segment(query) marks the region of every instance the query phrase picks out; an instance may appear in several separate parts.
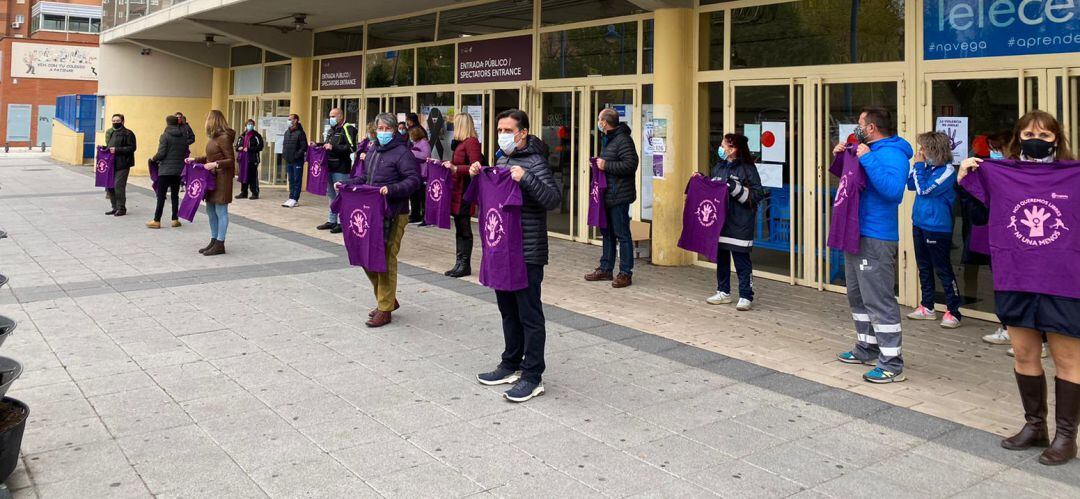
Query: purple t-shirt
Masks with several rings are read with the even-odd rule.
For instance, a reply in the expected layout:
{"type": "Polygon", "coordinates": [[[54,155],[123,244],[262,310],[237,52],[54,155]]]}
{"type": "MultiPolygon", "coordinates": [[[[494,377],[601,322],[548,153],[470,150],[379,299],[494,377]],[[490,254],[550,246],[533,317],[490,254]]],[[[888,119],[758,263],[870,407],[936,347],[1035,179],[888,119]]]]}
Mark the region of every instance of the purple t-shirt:
{"type": "Polygon", "coordinates": [[[846,253],[856,255],[860,253],[860,235],[859,208],[861,192],[866,187],[866,175],[855,152],[855,146],[849,144],[844,152],[835,156],[829,170],[833,174],[839,177],[839,181],[833,205],[827,244],[828,247],[844,251],[846,253]]]}
{"type": "Polygon", "coordinates": [[[723,180],[714,180],[696,174],[690,178],[686,188],[686,200],[683,212],[683,228],[678,244],[680,248],[702,254],[710,258],[715,258],[719,236],[726,219],[727,205],[729,196],[727,182],[723,180]]]}
{"type": "Polygon", "coordinates": [[[451,211],[452,191],[453,187],[451,177],[452,171],[444,167],[435,160],[427,160],[428,170],[424,219],[426,223],[448,230],[451,226],[451,211]]]}
{"type": "Polygon", "coordinates": [[[971,230],[969,235],[968,248],[971,251],[985,255],[990,255],[989,230],[988,225],[972,225],[971,230]]]}
{"type": "Polygon", "coordinates": [[[328,181],[328,172],[326,166],[327,151],[323,147],[315,146],[309,146],[307,157],[308,162],[307,191],[312,194],[323,196],[327,195],[328,181]]]}
{"type": "Polygon", "coordinates": [[[971,195],[988,206],[989,212],[989,241],[995,291],[1021,291],[1080,299],[1080,235],[1073,232],[1080,229],[1080,161],[1063,161],[1047,164],[1005,160],[984,160],[978,169],[966,176],[960,184],[971,195]]]}
{"type": "Polygon", "coordinates": [[[360,143],[357,148],[350,176],[364,178],[364,171],[365,159],[360,158],[363,152],[365,158],[374,150],[373,144],[370,140],[365,138],[360,143]]]}
{"type": "MultiPolygon", "coordinates": [[[[248,151],[236,151],[235,158],[235,162],[238,182],[243,183],[248,183],[248,175],[249,153],[248,151]]],[[[245,139],[245,144],[247,143],[247,139],[245,139]]]]}
{"type": "Polygon", "coordinates": [[[606,175],[604,171],[599,169],[596,162],[596,158],[590,158],[591,183],[589,196],[588,225],[602,229],[607,229],[606,209],[605,211],[604,197],[607,189],[606,175]]]}
{"type": "Polygon", "coordinates": [[[512,179],[509,168],[486,167],[473,179],[463,197],[464,202],[477,203],[482,245],[482,257],[479,278],[481,284],[499,291],[516,291],[528,287],[528,281],[523,246],[523,234],[521,224],[521,209],[523,197],[519,184],[512,179]]]}
{"type": "Polygon", "coordinates": [[[103,146],[97,146],[97,157],[95,161],[95,187],[111,188],[115,188],[115,157],[113,153],[109,152],[108,148],[103,146]]]}
{"type": "Polygon", "coordinates": [[[159,167],[159,163],[151,159],[148,162],[148,169],[149,173],[152,183],[152,189],[156,192],[158,192],[159,167]]]}
{"type": "Polygon", "coordinates": [[[387,272],[387,267],[384,234],[384,220],[388,211],[388,207],[385,196],[379,193],[380,188],[366,185],[348,185],[341,188],[339,195],[335,200],[341,220],[344,242],[348,255],[350,265],[359,266],[370,272],[387,272]]]}
{"type": "Polygon", "coordinates": [[[191,222],[207,192],[216,189],[215,174],[205,169],[204,165],[200,163],[186,164],[182,174],[182,180],[186,185],[183,198],[179,206],[178,213],[179,217],[191,222]]]}

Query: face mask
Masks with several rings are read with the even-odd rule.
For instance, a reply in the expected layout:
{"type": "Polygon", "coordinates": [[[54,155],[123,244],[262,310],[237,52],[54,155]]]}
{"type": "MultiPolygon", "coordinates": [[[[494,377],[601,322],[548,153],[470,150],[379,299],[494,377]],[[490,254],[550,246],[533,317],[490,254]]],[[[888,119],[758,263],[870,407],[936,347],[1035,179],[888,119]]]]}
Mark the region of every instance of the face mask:
{"type": "Polygon", "coordinates": [[[717,153],[720,160],[725,160],[727,159],[727,155],[725,150],[724,150],[723,146],[718,146],[717,153]]]}
{"type": "Polygon", "coordinates": [[[246,125],[246,130],[249,131],[249,132],[254,130],[254,125],[250,124],[246,125]]]}
{"type": "Polygon", "coordinates": [[[402,128],[399,128],[398,131],[398,133],[404,135],[406,133],[406,129],[402,128]]]}
{"type": "Polygon", "coordinates": [[[868,138],[866,131],[863,126],[857,126],[854,130],[854,134],[857,141],[861,143],[865,143],[868,138]]]}
{"type": "Polygon", "coordinates": [[[329,125],[332,127],[337,125],[337,119],[333,117],[332,117],[330,118],[329,119],[329,125]]]}
{"type": "Polygon", "coordinates": [[[1033,159],[1043,159],[1049,157],[1054,153],[1055,147],[1054,143],[1039,139],[1028,139],[1022,141],[1020,144],[1020,151],[1025,157],[1033,159]]]}
{"type": "Polygon", "coordinates": [[[1004,159],[1004,156],[1000,151],[992,150],[989,155],[990,159],[999,160],[1004,159]]]}
{"type": "Polygon", "coordinates": [[[602,123],[598,123],[597,126],[598,131],[602,133],[606,132],[602,123]]]}
{"type": "Polygon", "coordinates": [[[376,135],[378,141],[381,145],[385,145],[391,141],[393,137],[393,132],[385,131],[379,131],[376,135]]]}
{"type": "Polygon", "coordinates": [[[498,136],[498,144],[501,150],[508,154],[514,150],[516,146],[516,142],[514,138],[514,134],[510,133],[499,133],[498,136]]]}
{"type": "Polygon", "coordinates": [[[122,127],[122,123],[113,123],[112,126],[113,129],[119,129],[122,127]]]}

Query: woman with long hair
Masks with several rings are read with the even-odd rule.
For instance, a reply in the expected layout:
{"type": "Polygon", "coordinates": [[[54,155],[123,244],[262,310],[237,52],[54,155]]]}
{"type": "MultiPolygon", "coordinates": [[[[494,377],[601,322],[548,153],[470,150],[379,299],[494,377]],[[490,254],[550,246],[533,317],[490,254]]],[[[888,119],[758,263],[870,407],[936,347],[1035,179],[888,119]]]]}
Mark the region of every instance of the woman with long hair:
{"type": "Polygon", "coordinates": [[[481,165],[483,161],[482,150],[472,118],[468,113],[460,112],[453,116],[453,139],[451,143],[452,160],[443,162],[443,166],[452,171],[452,180],[451,212],[454,220],[456,245],[456,262],[453,268],[445,272],[445,275],[456,278],[471,275],[471,258],[473,243],[473,236],[470,219],[473,207],[467,202],[463,201],[462,197],[468,186],[470,179],[469,170],[472,165],[481,165]]]}
{"type": "Polygon", "coordinates": [[[419,189],[414,192],[410,201],[412,213],[410,222],[418,222],[420,226],[426,226],[424,219],[425,206],[426,200],[426,176],[425,163],[431,154],[431,146],[426,132],[421,126],[415,126],[407,129],[407,138],[409,142],[411,152],[416,159],[419,170],[424,181],[419,189]]]}
{"type": "Polygon", "coordinates": [[[1025,424],[1018,434],[1002,440],[1001,446],[1010,450],[1023,450],[1032,447],[1046,447],[1038,460],[1045,465],[1058,465],[1066,463],[1077,455],[1076,435],[1080,410],[1080,297],[1066,283],[1080,281],[1080,275],[1066,275],[1077,268],[1073,262],[1056,262],[1048,272],[1037,248],[1045,248],[1047,239],[1037,239],[1059,228],[1064,232],[1065,225],[1060,217],[1050,223],[1054,208],[1043,209],[1039,204],[1052,203],[1054,199],[1068,199],[1068,192],[1076,193],[1079,186],[1061,183],[1052,170],[1067,167],[1056,163],[1074,158],[1061,125],[1053,116],[1043,111],[1032,110],[1019,119],[1003,152],[1006,159],[1019,162],[997,164],[986,174],[979,170],[983,159],[970,157],[962,162],[958,176],[966,195],[979,197],[985,209],[984,221],[1005,229],[991,234],[990,247],[994,266],[996,315],[1008,331],[1015,354],[1014,372],[1025,416],[1025,424]],[[1046,380],[1040,356],[1043,341],[1049,342],[1050,355],[1055,368],[1056,418],[1056,435],[1051,443],[1046,419],[1048,410],[1046,380]],[[1011,215],[1016,210],[1011,206],[997,206],[991,194],[998,194],[1009,201],[1017,195],[1032,204],[1020,216],[1027,215],[1026,219],[1011,215]],[[1003,183],[1025,169],[1040,170],[1029,186],[1026,182],[1003,183]],[[1047,180],[1056,182],[1049,200],[1038,199],[1030,191],[1044,187],[1047,180]],[[1050,285],[1046,275],[1058,276],[1065,272],[1058,286],[1050,285]],[[1026,237],[1031,241],[1019,247],[1014,234],[1026,237]],[[974,173],[979,175],[965,182],[966,177],[974,173]],[[1053,174],[1055,179],[1038,180],[1053,174]],[[1039,164],[1055,164],[1050,169],[1039,164]]]}
{"type": "Polygon", "coordinates": [[[717,292],[705,301],[712,305],[732,303],[730,280],[731,264],[732,260],[739,280],[739,298],[736,308],[740,311],[750,311],[754,297],[750,254],[753,246],[758,203],[767,196],[762,184],[745,135],[730,133],[725,135],[717,151],[720,160],[712,167],[711,176],[713,180],[727,181],[729,196],[725,221],[717,245],[717,292]]]}
{"type": "Polygon", "coordinates": [[[204,156],[192,158],[193,163],[203,163],[207,170],[215,174],[215,189],[206,192],[205,199],[211,234],[211,241],[206,247],[199,250],[205,257],[226,253],[224,244],[229,223],[228,206],[232,199],[233,180],[235,173],[235,153],[233,147],[235,140],[235,133],[228,125],[226,118],[220,110],[211,110],[206,118],[205,131],[209,139],[204,156]]]}

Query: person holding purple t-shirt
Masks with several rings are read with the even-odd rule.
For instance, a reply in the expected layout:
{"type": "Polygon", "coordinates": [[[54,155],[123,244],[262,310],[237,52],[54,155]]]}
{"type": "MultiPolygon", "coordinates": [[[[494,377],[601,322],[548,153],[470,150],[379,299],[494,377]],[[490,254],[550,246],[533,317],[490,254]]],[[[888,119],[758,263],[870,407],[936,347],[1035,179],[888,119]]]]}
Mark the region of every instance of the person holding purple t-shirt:
{"type": "MultiPolygon", "coordinates": [[[[544,393],[542,374],[545,368],[544,357],[546,330],[541,294],[544,267],[548,262],[547,211],[558,207],[561,201],[561,192],[553,177],[547,161],[548,147],[537,137],[530,134],[528,117],[525,112],[514,109],[501,112],[496,118],[499,150],[503,153],[496,161],[496,167],[509,169],[512,180],[519,183],[522,201],[520,211],[522,241],[527,277],[527,287],[516,291],[496,291],[497,302],[502,317],[505,346],[501,361],[494,371],[478,374],[477,380],[483,385],[515,384],[503,394],[506,399],[513,402],[523,402],[544,393]]],[[[472,164],[469,174],[474,177],[481,173],[481,165],[472,164]]]]}
{"type": "MultiPolygon", "coordinates": [[[[1002,324],[1007,327],[1014,353],[1014,373],[1025,415],[1025,424],[1019,433],[1002,441],[1001,446],[1012,451],[1046,446],[1038,460],[1045,465],[1062,465],[1077,456],[1077,429],[1080,422],[1080,298],[1074,288],[1080,276],[1066,274],[1056,287],[1060,292],[1049,293],[1019,290],[1026,286],[1053,287],[1049,278],[1035,279],[1002,275],[1017,271],[1008,265],[1004,268],[998,263],[995,267],[995,298],[996,312],[1002,324]],[[1048,410],[1046,378],[1040,356],[1043,341],[1048,341],[1055,370],[1055,403],[1056,435],[1051,443],[1046,419],[1048,410]]],[[[1065,206],[1070,196],[1064,193],[1080,189],[1078,185],[1063,185],[1057,180],[1048,201],[1031,192],[1032,186],[1000,184],[999,175],[983,178],[980,169],[981,158],[967,158],[961,164],[958,176],[962,190],[985,205],[992,232],[990,242],[992,259],[1013,263],[1017,261],[1038,262],[1038,251],[1061,251],[1044,244],[1016,246],[1016,237],[1004,237],[1010,246],[994,238],[1003,232],[1008,236],[1016,234],[1029,235],[1033,240],[1056,227],[1047,219],[1053,215],[1064,233],[1063,212],[1049,205],[1055,202],[1065,206]],[[1027,209],[1023,204],[1015,205],[1023,209],[1018,225],[1016,215],[1006,222],[1014,209],[995,201],[995,194],[1017,197],[1008,191],[1010,187],[1020,189],[1021,203],[1033,201],[1027,209]],[[1015,232],[1008,232],[1006,225],[1015,227],[1015,232]]],[[[1038,169],[1041,163],[1053,163],[1061,172],[1043,170],[1039,177],[1064,173],[1066,167],[1058,162],[1075,159],[1069,149],[1065,131],[1053,115],[1034,109],[1018,119],[1004,156],[1020,163],[994,167],[1015,177],[1018,168],[1038,169]]],[[[1061,240],[1059,247],[1069,244],[1068,240],[1061,240]]],[[[1033,187],[1046,187],[1034,181],[1033,187]]],[[[1062,270],[1056,268],[1053,273],[1059,275],[1062,270]]],[[[1075,175],[1061,179],[1076,179],[1075,175]]]]}

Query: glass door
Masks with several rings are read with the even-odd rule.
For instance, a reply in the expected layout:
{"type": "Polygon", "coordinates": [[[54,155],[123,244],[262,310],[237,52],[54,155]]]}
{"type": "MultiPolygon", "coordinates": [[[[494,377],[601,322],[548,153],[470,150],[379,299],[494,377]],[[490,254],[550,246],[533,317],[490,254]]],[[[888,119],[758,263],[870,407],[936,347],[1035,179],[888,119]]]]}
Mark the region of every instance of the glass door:
{"type": "Polygon", "coordinates": [[[795,80],[763,81],[732,82],[731,116],[725,122],[733,124],[732,131],[747,135],[762,183],[769,196],[758,205],[753,255],[755,274],[792,283],[803,280],[805,263],[802,257],[804,236],[803,193],[806,188],[803,171],[803,147],[802,134],[805,84],[795,80]]]}
{"type": "MultiPolygon", "coordinates": [[[[579,172],[578,143],[580,132],[580,124],[577,115],[582,91],[575,89],[541,91],[539,121],[539,128],[531,131],[545,142],[549,149],[549,164],[555,181],[561,190],[562,198],[560,206],[548,212],[548,229],[554,236],[575,239],[579,238],[579,217],[577,217],[579,172]]],[[[533,128],[538,125],[534,121],[533,128]]]]}
{"type": "Polygon", "coordinates": [[[288,126],[288,118],[290,106],[290,99],[269,99],[260,101],[262,111],[259,118],[256,118],[256,124],[266,143],[260,158],[259,178],[261,183],[272,185],[284,185],[287,181],[286,164],[282,157],[282,145],[283,135],[288,126]]]}
{"type": "Polygon", "coordinates": [[[1068,68],[1054,71],[1053,78],[1055,90],[1052,95],[1056,101],[1049,112],[1053,112],[1059,120],[1069,140],[1069,144],[1075,155],[1080,148],[1080,68],[1068,68]]]}
{"type": "Polygon", "coordinates": [[[468,113],[472,118],[478,139],[481,143],[483,153],[488,160],[489,164],[494,164],[495,160],[493,144],[497,141],[489,137],[489,133],[493,138],[495,126],[491,122],[490,96],[488,91],[475,92],[463,93],[458,94],[458,112],[468,113]]]}

